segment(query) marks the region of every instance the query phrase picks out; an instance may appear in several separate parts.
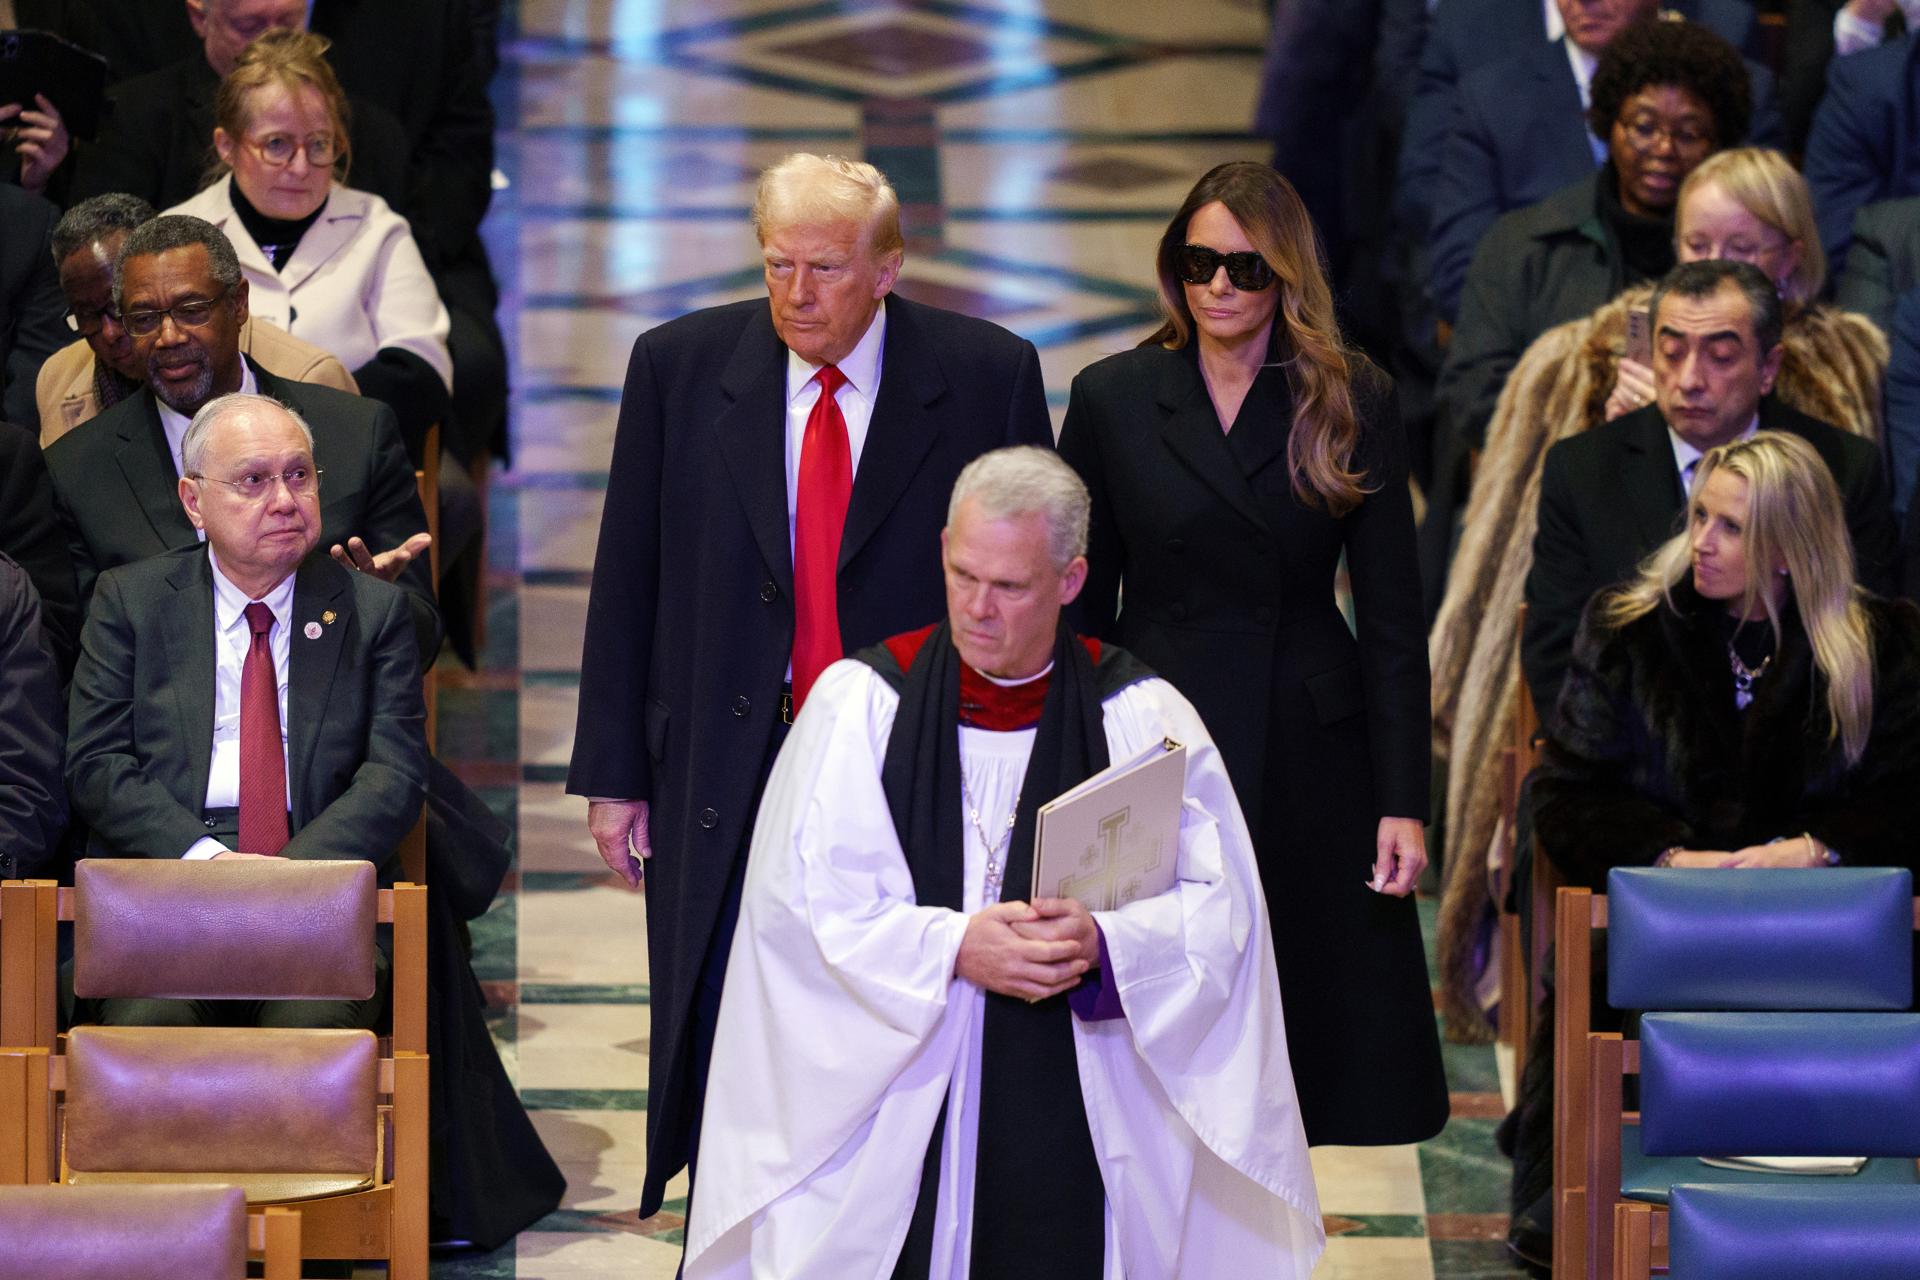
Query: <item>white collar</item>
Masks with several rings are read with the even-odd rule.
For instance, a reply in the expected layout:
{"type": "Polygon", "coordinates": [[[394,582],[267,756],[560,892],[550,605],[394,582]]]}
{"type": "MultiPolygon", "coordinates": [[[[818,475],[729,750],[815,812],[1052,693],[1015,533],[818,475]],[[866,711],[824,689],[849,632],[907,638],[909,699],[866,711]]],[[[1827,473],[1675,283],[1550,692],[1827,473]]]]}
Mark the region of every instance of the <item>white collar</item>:
{"type": "Polygon", "coordinates": [[[982,672],[977,673],[984,679],[997,686],[1005,688],[1012,688],[1021,686],[1031,683],[1049,675],[1054,666],[1054,662],[1050,660],[1041,670],[1029,676],[1009,679],[997,678],[982,672]]]}
{"type": "MultiPolygon", "coordinates": [[[[1704,456],[1705,451],[1696,448],[1669,425],[1667,428],[1678,472],[1683,476],[1687,469],[1704,456]]],[[[1758,412],[1749,424],[1735,439],[1744,440],[1753,436],[1759,429],[1758,412]]]]}
{"type": "MultiPolygon", "coordinates": [[[[886,307],[884,297],[877,307],[873,319],[851,352],[836,366],[853,390],[871,404],[877,387],[884,348],[884,333],[886,325],[886,307]]],[[[787,367],[787,400],[790,405],[812,381],[822,365],[807,361],[789,348],[787,367]]]]}
{"type": "MultiPolygon", "coordinates": [[[[184,473],[183,450],[184,437],[191,419],[171,408],[155,394],[153,398],[169,448],[177,476],[184,473]]],[[[242,354],[241,359],[243,375],[237,394],[258,394],[258,385],[251,366],[242,354]]]]}
{"type": "MultiPolygon", "coordinates": [[[[255,600],[240,589],[224,572],[213,549],[209,545],[208,554],[213,573],[216,633],[223,633],[239,625],[244,625],[244,611],[255,600]]],[[[290,571],[285,578],[257,601],[268,606],[284,635],[291,624],[291,610],[296,574],[290,571]]]]}
{"type": "Polygon", "coordinates": [[[1578,89],[1583,107],[1591,106],[1591,85],[1598,63],[1598,57],[1582,48],[1566,35],[1562,40],[1578,89]]]}
{"type": "Polygon", "coordinates": [[[1549,42],[1561,40],[1565,33],[1565,23],[1555,0],[1543,0],[1546,31],[1546,37],[1549,42]]]}

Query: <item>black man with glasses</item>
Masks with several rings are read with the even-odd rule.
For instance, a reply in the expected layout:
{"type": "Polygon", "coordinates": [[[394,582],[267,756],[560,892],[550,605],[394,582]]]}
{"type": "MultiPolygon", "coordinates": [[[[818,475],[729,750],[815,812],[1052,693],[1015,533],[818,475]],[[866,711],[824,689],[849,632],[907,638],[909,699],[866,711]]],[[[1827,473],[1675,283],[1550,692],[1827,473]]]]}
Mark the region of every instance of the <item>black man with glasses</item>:
{"type": "MultiPolygon", "coordinates": [[[[36,388],[42,447],[144,387],[146,370],[112,302],[112,270],[128,233],[156,216],[152,206],[136,196],[112,192],[81,201],[66,212],[54,229],[51,248],[67,310],[67,326],[80,337],[55,353],[41,368],[36,388]]],[[[253,315],[240,332],[240,350],[280,377],[358,392],[358,386],[336,356],[288,334],[253,315]]]]}
{"type": "Polygon", "coordinates": [[[1295,1080],[1308,1142],[1367,1145],[1419,1142],[1445,1125],[1448,1101],[1412,890],[1426,859],[1422,829],[1429,797],[1428,664],[1417,580],[1406,445],[1389,379],[1343,341],[1315,251],[1315,231],[1294,188],[1265,164],[1222,164],[1201,178],[1161,237],[1155,261],[1165,322],[1138,346],[1089,366],[1075,378],[1058,449],[1088,484],[1093,506],[1082,629],[1134,652],[1194,703],[1215,740],[1249,825],[1270,916],[1295,1080]],[[1344,552],[1351,580],[1358,638],[1336,602],[1336,570],[1344,552]]]}
{"type": "MultiPolygon", "coordinates": [[[[355,859],[373,861],[390,884],[396,847],[421,813],[427,768],[424,709],[412,614],[404,590],[311,553],[322,539],[323,467],[317,462],[317,436],[298,415],[267,396],[237,394],[215,397],[198,409],[184,436],[175,501],[204,541],[100,575],[71,691],[66,778],[76,811],[89,828],[89,856],[206,859],[355,859]]],[[[115,1025],[249,1025],[371,1028],[385,1001],[378,990],[362,1001],[238,1001],[104,1000],[92,1012],[96,1020],[115,1025]]]]}
{"type": "Polygon", "coordinates": [[[347,565],[406,588],[424,661],[438,650],[440,624],[426,556],[426,521],[394,414],[382,403],[325,387],[283,380],[241,353],[238,335],[249,317],[247,284],[227,236],[200,219],[175,215],[157,218],[128,235],[116,273],[115,303],[147,372],[142,391],[62,436],[46,452],[57,509],[66,528],[83,605],[92,596],[96,577],[114,566],[191,545],[199,539],[176,495],[188,420],[215,396],[245,391],[270,396],[298,412],[314,430],[316,460],[327,476],[318,498],[321,517],[320,546],[347,565]]]}

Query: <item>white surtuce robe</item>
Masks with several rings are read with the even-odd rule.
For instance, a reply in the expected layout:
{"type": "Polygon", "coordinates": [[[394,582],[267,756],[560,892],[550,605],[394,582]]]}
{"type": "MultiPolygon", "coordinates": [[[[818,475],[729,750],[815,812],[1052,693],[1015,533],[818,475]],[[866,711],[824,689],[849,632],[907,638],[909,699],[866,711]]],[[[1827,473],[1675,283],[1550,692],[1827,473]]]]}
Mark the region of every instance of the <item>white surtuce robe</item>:
{"type": "MultiPolygon", "coordinates": [[[[986,855],[970,823],[965,833],[964,912],[919,907],[880,779],[899,696],[865,663],[842,659],[820,677],[772,772],[755,827],[713,1055],[685,1255],[686,1280],[889,1280],[911,1219],[934,1121],[948,1103],[931,1280],[966,1280],[984,991],[953,973],[968,914],[982,907],[986,855]]],[[[1102,704],[1110,759],[1124,762],[1164,737],[1189,747],[1176,888],[1097,916],[1125,1017],[1072,1024],[1082,1094],[1106,1195],[1107,1280],[1307,1280],[1325,1237],[1290,1069],[1268,921],[1248,834],[1217,751],[1190,704],[1162,679],[1130,684],[1102,704]]],[[[986,832],[997,838],[1013,809],[1035,733],[962,729],[962,766],[986,832]]],[[[1048,1153],[1034,1151],[1031,1177],[1043,1187],[1048,1153]]],[[[1005,900],[1025,898],[1026,886],[1007,886],[1005,900]]]]}

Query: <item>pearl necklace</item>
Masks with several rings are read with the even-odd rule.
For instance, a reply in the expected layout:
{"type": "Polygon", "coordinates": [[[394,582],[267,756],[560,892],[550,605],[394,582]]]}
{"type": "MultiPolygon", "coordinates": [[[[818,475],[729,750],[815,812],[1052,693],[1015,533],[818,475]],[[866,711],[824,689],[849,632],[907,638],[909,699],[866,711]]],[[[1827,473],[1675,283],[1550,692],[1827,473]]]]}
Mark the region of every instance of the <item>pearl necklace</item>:
{"type": "Polygon", "coordinates": [[[1012,809],[998,841],[989,840],[986,830],[982,824],[979,809],[972,797],[963,765],[959,773],[964,797],[968,810],[969,820],[987,855],[983,903],[998,903],[1005,869],[1002,860],[1017,821],[1021,793],[1017,792],[1012,809]]]}

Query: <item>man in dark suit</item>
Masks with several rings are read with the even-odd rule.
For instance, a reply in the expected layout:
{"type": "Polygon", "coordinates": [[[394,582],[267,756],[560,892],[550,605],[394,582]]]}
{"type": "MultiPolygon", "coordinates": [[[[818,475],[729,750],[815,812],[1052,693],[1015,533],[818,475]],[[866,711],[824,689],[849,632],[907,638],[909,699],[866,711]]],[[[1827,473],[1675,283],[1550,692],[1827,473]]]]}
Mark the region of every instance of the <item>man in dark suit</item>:
{"type": "Polygon", "coordinates": [[[16,562],[29,576],[39,598],[39,617],[63,676],[70,672],[77,650],[81,618],[70,549],[55,510],[47,467],[35,436],[25,428],[0,421],[0,551],[16,562]]]}
{"type": "Polygon", "coordinates": [[[1834,272],[1844,269],[1855,213],[1871,202],[1920,194],[1920,35],[1910,33],[1898,40],[1836,61],[1829,67],[1827,92],[1815,114],[1803,168],[1813,196],[1822,242],[1834,272]]]}
{"type": "Polygon", "coordinates": [[[941,616],[944,595],[938,540],[947,494],[964,464],[998,445],[1052,443],[1035,348],[997,326],[889,296],[904,259],[896,195],[876,168],[841,159],[791,156],[763,174],[754,213],[771,304],[751,300],[694,313],[647,332],[635,344],[626,380],[588,615],[578,725],[567,790],[590,797],[589,824],[603,859],[637,888],[645,866],[653,1026],[643,1216],[658,1210],[666,1183],[697,1151],[697,1117],[753,812],[786,724],[820,670],[836,657],[941,616]]]}
{"type": "Polygon", "coordinates": [[[326,476],[320,491],[322,544],[347,566],[369,572],[407,588],[424,659],[438,650],[439,621],[426,557],[426,520],[393,412],[381,403],[318,386],[281,380],[241,355],[238,334],[247,317],[247,284],[225,234],[200,219],[175,215],[155,219],[129,234],[116,269],[115,301],[147,373],[147,387],[61,437],[47,451],[56,508],[67,530],[81,601],[90,599],[98,575],[117,565],[195,543],[196,535],[175,494],[188,418],[217,395],[253,390],[289,405],[313,425],[317,463],[326,476]]]}
{"type": "MultiPolygon", "coordinates": [[[[1425,234],[1443,161],[1443,145],[1453,117],[1455,91],[1465,77],[1477,68],[1536,51],[1541,44],[1560,39],[1565,27],[1564,11],[1641,7],[1644,0],[1554,0],[1559,20],[1550,27],[1543,0],[1449,0],[1433,8],[1408,116],[1402,151],[1398,204],[1403,224],[1414,234],[1425,234]]],[[[1712,30],[1735,47],[1753,53],[1754,9],[1740,0],[1691,0],[1663,5],[1712,30]]]]}
{"type": "Polygon", "coordinates": [[[1675,267],[1653,294],[1655,402],[1551,447],[1545,459],[1532,569],[1526,584],[1527,618],[1521,653],[1524,675],[1544,716],[1552,713],[1581,615],[1593,592],[1627,578],[1641,559],[1678,531],[1693,467],[1707,450],[1763,429],[1789,431],[1808,439],[1831,469],[1844,497],[1860,583],[1879,592],[1891,589],[1896,569],[1897,540],[1884,467],[1876,444],[1789,409],[1769,395],[1781,363],[1781,306],[1773,285],[1757,267],[1712,259],[1675,267]]]}
{"type": "MultiPolygon", "coordinates": [[[[321,540],[320,478],[311,430],[274,399],[244,394],[215,398],[199,410],[186,434],[177,500],[206,543],[110,570],[98,582],[73,683],[66,777],[77,814],[88,824],[92,855],[209,859],[259,858],[366,859],[384,867],[421,812],[426,770],[424,707],[410,611],[404,591],[308,552],[321,540]]],[[[103,1000],[100,1018],[110,1023],[189,1025],[238,1020],[283,1026],[372,1026],[379,994],[369,1001],[270,1001],[243,1008],[197,1001],[103,1000]]]]}
{"type": "Polygon", "coordinates": [[[1835,300],[1840,307],[1864,314],[1886,332],[1891,332],[1897,300],[1920,282],[1920,195],[1881,201],[1863,207],[1855,217],[1845,270],[1838,277],[1835,300]]]}
{"type": "MultiPolygon", "coordinates": [[[[1574,18],[1562,39],[1477,68],[1463,78],[1454,96],[1454,109],[1433,183],[1430,294],[1450,324],[1456,315],[1462,285],[1479,240],[1501,214],[1538,202],[1594,171],[1606,158],[1606,144],[1593,133],[1587,118],[1588,89],[1601,52],[1629,22],[1606,20],[1583,25],[1579,5],[1568,5],[1574,18]]],[[[1751,60],[1746,61],[1753,102],[1748,138],[1755,145],[1778,145],[1781,133],[1771,72],[1751,60]]],[[[1650,20],[1657,8],[1649,2],[1634,20],[1650,20]]],[[[1632,12],[1622,3],[1616,13],[1632,12]]]]}
{"type": "Polygon", "coordinates": [[[64,318],[65,308],[50,254],[51,233],[60,212],[50,202],[0,180],[0,418],[37,431],[38,417],[34,399],[34,382],[45,359],[71,340],[64,318]]]}
{"type": "Polygon", "coordinates": [[[1829,67],[1836,58],[1844,58],[1899,38],[1913,27],[1906,15],[1920,16],[1920,4],[1913,0],[1787,0],[1780,69],[1780,98],[1786,133],[1786,148],[1792,155],[1804,152],[1814,114],[1825,92],[1829,67]]]}
{"type": "Polygon", "coordinates": [[[65,715],[61,695],[63,681],[42,627],[38,595],[25,569],[0,552],[0,879],[33,878],[46,874],[53,865],[66,824],[67,798],[63,777],[65,715]]]}

